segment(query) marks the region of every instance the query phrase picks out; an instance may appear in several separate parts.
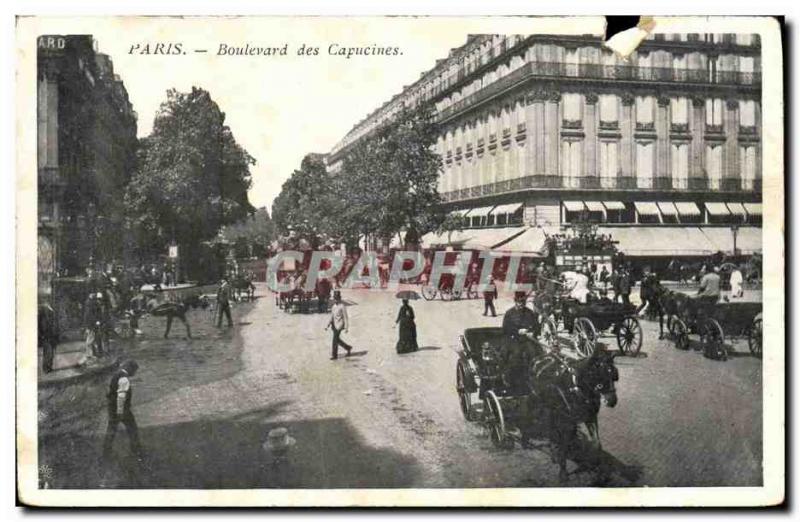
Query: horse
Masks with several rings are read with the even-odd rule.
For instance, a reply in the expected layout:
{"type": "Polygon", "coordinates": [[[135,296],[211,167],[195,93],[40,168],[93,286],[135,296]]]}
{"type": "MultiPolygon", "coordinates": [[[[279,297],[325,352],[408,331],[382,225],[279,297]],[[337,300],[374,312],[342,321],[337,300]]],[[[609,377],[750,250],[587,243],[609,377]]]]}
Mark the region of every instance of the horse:
{"type": "MultiPolygon", "coordinates": [[[[590,357],[574,362],[569,361],[560,355],[552,353],[537,358],[531,363],[529,379],[530,397],[534,410],[544,411],[543,418],[548,419],[551,445],[555,445],[554,460],[559,465],[559,482],[564,483],[567,479],[566,460],[567,452],[577,440],[577,430],[580,425],[585,427],[590,445],[595,455],[599,455],[601,447],[598,422],[598,415],[602,399],[607,407],[615,408],[617,401],[615,383],[619,378],[618,371],[614,364],[615,355],[598,350],[590,357]]],[[[598,460],[598,469],[605,479],[607,472],[602,462],[598,460]]]]}
{"type": "Polygon", "coordinates": [[[164,339],[168,338],[169,333],[171,329],[173,319],[177,318],[183,322],[185,326],[188,338],[191,339],[191,332],[189,324],[186,318],[186,312],[191,308],[207,308],[209,304],[207,300],[196,294],[192,294],[176,302],[169,301],[163,302],[154,298],[146,299],[142,296],[137,296],[137,299],[145,301],[144,312],[154,317],[166,317],[167,321],[164,339]]]}
{"type": "Polygon", "coordinates": [[[234,297],[237,301],[241,301],[244,295],[248,301],[254,300],[255,291],[255,287],[250,278],[242,275],[231,278],[231,287],[234,293],[234,297]]]}

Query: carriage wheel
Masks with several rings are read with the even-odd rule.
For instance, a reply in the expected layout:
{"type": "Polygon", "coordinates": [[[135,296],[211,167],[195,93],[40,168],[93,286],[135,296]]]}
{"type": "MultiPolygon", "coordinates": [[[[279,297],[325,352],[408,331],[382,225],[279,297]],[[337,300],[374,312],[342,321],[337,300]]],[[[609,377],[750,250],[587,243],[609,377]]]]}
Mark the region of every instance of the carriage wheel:
{"type": "Polygon", "coordinates": [[[471,394],[467,384],[468,375],[468,371],[463,361],[459,360],[457,363],[456,372],[456,387],[459,398],[460,407],[465,420],[470,421],[474,421],[474,410],[472,405],[471,394]]]}
{"type": "Polygon", "coordinates": [[[455,289],[455,287],[452,291],[452,299],[455,300],[459,300],[462,298],[463,294],[463,289],[455,289]]]}
{"type": "Polygon", "coordinates": [[[428,285],[422,285],[421,292],[424,299],[429,301],[435,299],[437,292],[435,287],[428,285]]]}
{"type": "Polygon", "coordinates": [[[479,297],[479,293],[477,289],[477,285],[473,284],[470,284],[467,288],[466,293],[467,299],[476,299],[479,297]]]}
{"type": "Polygon", "coordinates": [[[671,326],[670,331],[676,348],[682,350],[689,350],[689,335],[687,326],[683,320],[678,317],[674,317],[671,326]]]}
{"type": "Polygon", "coordinates": [[[755,319],[748,332],[748,346],[750,351],[753,356],[761,358],[762,356],[763,322],[761,318],[755,319]]]}
{"type": "Polygon", "coordinates": [[[548,317],[542,322],[541,333],[542,344],[552,351],[557,349],[559,343],[557,335],[557,326],[553,319],[548,317]]]}
{"type": "Polygon", "coordinates": [[[724,344],[724,333],[719,323],[714,318],[708,318],[702,324],[700,335],[701,346],[705,355],[711,358],[718,358],[722,360],[727,360],[728,355],[727,350],[724,344]]]}
{"type": "Polygon", "coordinates": [[[626,317],[618,326],[616,330],[616,335],[619,348],[624,355],[629,353],[634,356],[638,355],[642,344],[642,329],[637,318],[630,317],[626,317]]]}
{"type": "Polygon", "coordinates": [[[583,358],[587,358],[592,356],[596,350],[597,334],[596,330],[591,320],[586,317],[579,317],[575,319],[573,326],[573,342],[576,352],[583,358]]]}
{"type": "Polygon", "coordinates": [[[440,292],[440,296],[443,301],[449,301],[453,300],[454,297],[453,292],[451,289],[441,289],[440,292]]]}
{"type": "Polygon", "coordinates": [[[500,402],[494,391],[489,390],[484,399],[485,422],[489,430],[490,437],[495,447],[503,449],[511,449],[514,445],[514,440],[507,434],[504,416],[500,402]]]}

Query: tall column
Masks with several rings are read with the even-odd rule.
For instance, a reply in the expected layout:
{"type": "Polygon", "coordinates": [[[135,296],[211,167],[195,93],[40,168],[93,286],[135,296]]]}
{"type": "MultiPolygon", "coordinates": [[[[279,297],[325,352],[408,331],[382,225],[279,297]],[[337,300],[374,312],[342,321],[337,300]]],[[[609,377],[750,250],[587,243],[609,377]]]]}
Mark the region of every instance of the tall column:
{"type": "Polygon", "coordinates": [[[739,104],[737,100],[730,99],[726,101],[725,123],[724,127],[726,135],[725,149],[723,155],[723,178],[732,179],[741,179],[739,164],[738,143],[739,120],[738,115],[739,104]]]}
{"type": "Polygon", "coordinates": [[[536,111],[536,103],[534,93],[528,93],[525,99],[525,116],[526,130],[525,153],[525,175],[528,176],[540,173],[536,167],[537,156],[542,152],[536,148],[537,146],[540,130],[537,126],[536,111]]]}
{"type": "MultiPolygon", "coordinates": [[[[621,143],[620,146],[620,168],[622,176],[629,178],[634,176],[634,149],[633,138],[635,126],[635,119],[633,113],[633,106],[636,98],[633,95],[626,93],[621,97],[622,107],[622,112],[620,120],[621,143]]],[[[612,173],[616,176],[618,173],[612,173]]]]}
{"type": "Polygon", "coordinates": [[[656,147],[656,169],[655,178],[670,177],[669,152],[669,132],[668,113],[670,102],[670,98],[663,96],[659,96],[657,102],[656,130],[657,134],[656,147]]]}
{"type": "Polygon", "coordinates": [[[597,128],[596,105],[598,101],[598,97],[595,93],[590,93],[585,96],[585,107],[583,124],[585,135],[584,164],[584,176],[598,176],[597,161],[597,128]]]}
{"type": "Polygon", "coordinates": [[[533,146],[531,152],[534,159],[533,172],[537,175],[542,175],[546,174],[546,161],[545,163],[546,151],[545,140],[546,136],[545,115],[545,100],[547,96],[546,91],[538,90],[531,94],[529,101],[532,105],[533,128],[532,141],[533,146]]]}
{"type": "Polygon", "coordinates": [[[762,179],[762,164],[763,142],[762,114],[761,109],[761,100],[756,100],[755,107],[755,116],[754,120],[757,131],[758,141],[756,145],[756,154],[755,177],[758,181],[762,179]]]}
{"type": "Polygon", "coordinates": [[[691,126],[692,138],[690,150],[689,178],[699,178],[703,177],[704,154],[705,112],[705,99],[701,97],[692,97],[692,111],[691,126]]]}
{"type": "Polygon", "coordinates": [[[561,97],[560,91],[553,91],[549,93],[545,106],[545,135],[544,139],[545,153],[545,173],[550,176],[559,176],[559,152],[560,138],[559,104],[561,97]]]}

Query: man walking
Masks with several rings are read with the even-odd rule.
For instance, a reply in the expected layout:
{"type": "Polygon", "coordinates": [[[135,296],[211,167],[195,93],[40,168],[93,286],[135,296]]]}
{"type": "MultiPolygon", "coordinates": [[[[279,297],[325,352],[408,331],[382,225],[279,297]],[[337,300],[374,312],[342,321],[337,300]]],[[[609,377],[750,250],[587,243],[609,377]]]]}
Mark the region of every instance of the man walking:
{"type": "Polygon", "coordinates": [[[497,297],[497,288],[494,279],[490,274],[489,279],[483,294],[484,300],[484,310],[483,315],[487,317],[487,313],[491,312],[491,317],[496,317],[496,311],[494,301],[497,297]]]}
{"type": "Polygon", "coordinates": [[[143,458],[136,421],[131,408],[132,394],[132,388],[131,379],[138,370],[138,364],[133,360],[129,360],[122,363],[118,371],[112,376],[107,396],[108,416],[108,424],[103,446],[102,464],[106,465],[110,458],[114,439],[116,434],[118,424],[122,423],[125,427],[129,439],[131,455],[139,459],[143,458]]]}
{"type": "Polygon", "coordinates": [[[223,313],[225,314],[227,321],[228,328],[233,327],[230,305],[231,295],[231,291],[229,283],[226,277],[223,277],[217,293],[217,303],[218,309],[217,324],[217,328],[222,327],[222,321],[223,313]]]}
{"type": "Polygon", "coordinates": [[[345,306],[341,299],[341,292],[336,290],[333,295],[334,303],[331,310],[331,317],[328,325],[332,330],[332,345],[331,360],[338,360],[338,347],[341,346],[346,350],[348,357],[352,350],[352,346],[343,341],[340,336],[343,329],[345,333],[349,331],[349,320],[345,306]]]}
{"type": "Polygon", "coordinates": [[[619,281],[619,293],[621,297],[623,304],[630,305],[630,297],[632,282],[631,276],[630,269],[626,267],[622,271],[619,281]]]}
{"type": "Polygon", "coordinates": [[[84,306],[84,325],[86,329],[86,346],[87,358],[99,357],[103,355],[105,350],[104,330],[106,322],[105,312],[101,292],[90,292],[84,306]]]}

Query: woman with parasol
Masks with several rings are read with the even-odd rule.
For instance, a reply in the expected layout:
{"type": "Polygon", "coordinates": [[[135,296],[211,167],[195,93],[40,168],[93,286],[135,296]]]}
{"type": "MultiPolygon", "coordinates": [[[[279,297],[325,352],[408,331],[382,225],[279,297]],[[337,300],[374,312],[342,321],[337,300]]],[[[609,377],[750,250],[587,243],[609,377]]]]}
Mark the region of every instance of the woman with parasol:
{"type": "Polygon", "coordinates": [[[409,300],[419,298],[418,294],[413,291],[401,291],[396,294],[397,298],[401,299],[403,304],[401,306],[395,323],[399,325],[399,338],[396,346],[396,350],[398,354],[412,352],[418,349],[414,311],[409,304],[409,300]]]}

